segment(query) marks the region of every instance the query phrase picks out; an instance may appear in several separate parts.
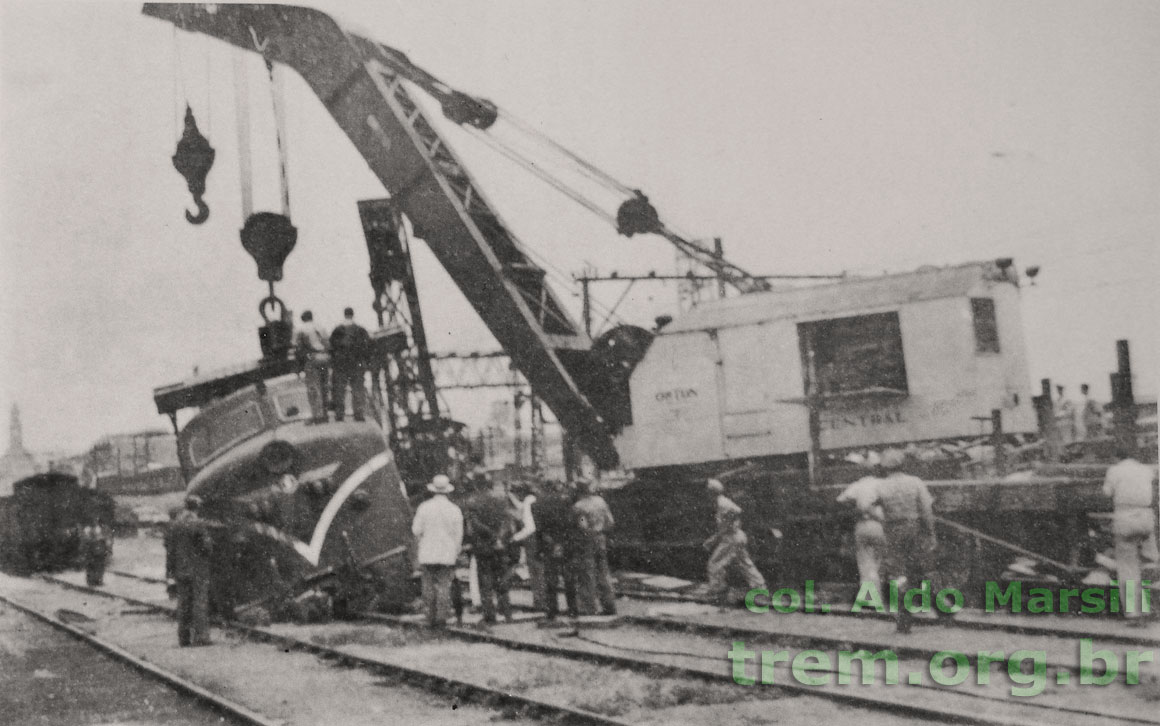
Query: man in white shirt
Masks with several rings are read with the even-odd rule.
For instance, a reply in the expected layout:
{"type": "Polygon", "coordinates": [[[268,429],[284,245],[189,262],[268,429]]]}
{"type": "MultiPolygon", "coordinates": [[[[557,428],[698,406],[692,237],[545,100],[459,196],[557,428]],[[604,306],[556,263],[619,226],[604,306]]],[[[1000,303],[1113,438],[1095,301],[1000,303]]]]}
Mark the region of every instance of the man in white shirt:
{"type": "Polygon", "coordinates": [[[881,460],[877,452],[870,452],[861,463],[870,473],[848,486],[837,498],[838,502],[853,502],[858,518],[854,531],[856,558],[861,584],[873,583],[875,587],[881,587],[880,573],[882,561],[886,550],[886,538],[882,523],[885,516],[882,507],[876,503],[879,495],[877,488],[881,480],[876,474],[881,460]]]}
{"type": "Polygon", "coordinates": [[[1114,505],[1113,526],[1117,575],[1121,592],[1121,606],[1131,625],[1143,625],[1143,590],[1141,584],[1142,559],[1155,563],[1159,558],[1156,539],[1157,475],[1155,467],[1148,466],[1136,460],[1132,452],[1126,448],[1117,448],[1118,463],[1108,468],[1103,489],[1104,494],[1111,497],[1114,505]]]}
{"type": "Polygon", "coordinates": [[[417,558],[422,571],[422,590],[429,625],[444,626],[451,614],[451,587],[455,572],[455,566],[462,546],[463,536],[463,516],[460,508],[446,497],[455,489],[446,475],[437,475],[427,487],[433,496],[418,507],[413,520],[412,530],[417,542],[417,558]]]}
{"type": "Polygon", "coordinates": [[[301,315],[301,324],[295,333],[295,354],[303,369],[313,423],[324,423],[328,420],[325,396],[329,361],[327,337],[314,321],[311,310],[306,310],[301,315]]]}

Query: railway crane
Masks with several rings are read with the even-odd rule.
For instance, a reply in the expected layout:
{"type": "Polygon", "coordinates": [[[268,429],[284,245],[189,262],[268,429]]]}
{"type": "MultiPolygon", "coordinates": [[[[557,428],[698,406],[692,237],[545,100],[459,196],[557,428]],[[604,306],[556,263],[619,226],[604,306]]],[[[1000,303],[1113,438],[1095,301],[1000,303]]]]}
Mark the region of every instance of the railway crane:
{"type": "MultiPolygon", "coordinates": [[[[833,487],[853,474],[841,458],[869,447],[926,445],[917,453],[936,455],[978,443],[981,418],[993,423],[992,440],[1001,448],[1005,436],[1027,443],[1035,436],[1037,408],[1029,388],[1018,299],[1020,276],[1009,258],[782,291],[667,226],[644,193],[619,182],[488,101],[448,86],[397,50],[349,31],[320,11],[293,6],[146,4],[145,14],[232,44],[299,72],[390,194],[390,208],[409,220],[530,385],[573,439],[602,470],[622,466],[635,472],[637,484],[628,495],[638,516],[623,529],[620,542],[650,560],[641,565],[661,570],[683,559],[702,540],[690,522],[709,512],[688,484],[727,472],[752,500],[756,518],[797,527],[795,552],[773,552],[770,559],[812,559],[832,546],[835,512],[833,487]],[[444,116],[610,222],[622,235],[657,234],[742,294],[701,306],[656,333],[624,325],[594,340],[574,321],[533,260],[417,100],[414,88],[437,100],[444,116]],[[566,159],[584,178],[617,200],[611,207],[553,177],[533,156],[539,152],[566,159]],[[524,145],[508,145],[496,131],[501,125],[527,138],[524,145]]],[[[1011,484],[989,476],[971,482],[961,471],[934,486],[940,513],[960,520],[950,529],[964,536],[955,554],[978,561],[982,546],[1028,552],[1018,544],[1047,545],[1051,554],[1037,559],[1070,578],[1083,570],[1075,543],[1086,539],[1087,514],[1108,509],[1091,478],[1055,476],[1011,484]],[[1000,538],[980,531],[987,527],[1004,529],[1000,538]]],[[[416,373],[431,381],[429,368],[416,373]]]]}

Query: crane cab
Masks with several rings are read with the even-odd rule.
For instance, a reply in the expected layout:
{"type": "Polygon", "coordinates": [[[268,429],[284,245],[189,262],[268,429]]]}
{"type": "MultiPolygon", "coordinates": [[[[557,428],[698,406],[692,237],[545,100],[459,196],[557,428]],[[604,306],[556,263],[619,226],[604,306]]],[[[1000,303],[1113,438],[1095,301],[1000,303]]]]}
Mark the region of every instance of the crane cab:
{"type": "Polygon", "coordinates": [[[760,458],[804,456],[813,447],[836,456],[850,450],[978,436],[987,432],[979,419],[999,409],[1005,432],[1036,431],[1020,312],[1018,278],[1010,259],[865,278],[847,278],[835,283],[758,293],[704,303],[663,329],[633,372],[630,383],[633,424],[622,432],[617,446],[627,466],[638,469],[760,458]]]}

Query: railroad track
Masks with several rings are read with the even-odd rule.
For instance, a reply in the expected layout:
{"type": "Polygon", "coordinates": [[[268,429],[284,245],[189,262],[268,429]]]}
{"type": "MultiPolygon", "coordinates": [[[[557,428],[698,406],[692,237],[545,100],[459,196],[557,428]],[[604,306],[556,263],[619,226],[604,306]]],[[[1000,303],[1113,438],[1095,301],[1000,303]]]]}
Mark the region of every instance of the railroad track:
{"type": "MultiPolygon", "coordinates": [[[[1024,636],[1041,636],[1077,639],[1088,638],[1114,643],[1134,645],[1143,644],[1160,648],[1160,638],[1142,631],[1124,632],[1122,628],[1095,630],[1020,622],[1007,622],[986,617],[988,615],[965,611],[959,616],[946,623],[920,617],[912,621],[916,628],[945,627],[984,632],[998,632],[1024,636]]],[[[709,600],[682,593],[661,592],[635,588],[617,588],[618,595],[629,598],[662,602],[692,603],[709,605],[713,604],[709,600]]],[[[894,622],[894,615],[873,611],[851,612],[849,607],[843,607],[835,604],[828,612],[817,611],[803,614],[818,617],[855,618],[873,621],[894,622]]]]}
{"type": "MultiPolygon", "coordinates": [[[[779,674],[775,688],[798,696],[819,697],[858,708],[869,708],[902,717],[931,721],[995,725],[1047,723],[1057,726],[1068,723],[1160,723],[1153,717],[1121,711],[1111,716],[1091,708],[1041,701],[1030,702],[927,684],[912,688],[867,690],[849,686],[824,689],[797,684],[779,674]]],[[[661,676],[722,684],[732,683],[724,647],[716,655],[625,646],[623,630],[608,637],[587,637],[579,632],[567,639],[543,635],[546,631],[521,625],[501,627],[503,634],[466,628],[446,628],[442,633],[467,642],[492,645],[511,651],[582,662],[598,666],[649,672],[661,676]],[[609,642],[620,635],[620,642],[609,642]]],[[[264,629],[233,625],[253,637],[291,649],[304,650],[333,661],[365,668],[383,668],[384,663],[264,629]]],[[[659,632],[680,631],[706,637],[728,636],[776,640],[780,634],[765,630],[739,632],[732,628],[672,622],[657,618],[629,616],[620,619],[627,627],[659,632]]],[[[821,648],[880,649],[881,643],[858,643],[832,638],[791,635],[778,641],[780,647],[821,648]]],[[[425,688],[464,689],[463,682],[453,683],[439,673],[409,671],[400,674],[398,664],[388,664],[394,674],[417,679],[425,688]]],[[[404,618],[367,614],[366,621],[430,633],[426,625],[404,618]]],[[[913,648],[896,650],[899,659],[930,659],[934,651],[913,648]]],[[[616,721],[588,713],[569,713],[569,720],[604,723],[616,721]]],[[[1067,670],[1074,672],[1074,665],[1061,663],[1048,666],[1050,671],[1067,670]]],[[[523,704],[546,714],[545,703],[523,704]]],[[[497,699],[496,693],[475,693],[475,698],[497,699]]],[[[88,591],[86,587],[61,582],[67,586],[88,591]]],[[[157,604],[135,600],[138,604],[153,607],[157,604]]],[[[112,593],[100,594],[135,601],[112,593]]],[[[148,583],[149,578],[130,576],[148,583]]]]}
{"type": "MultiPolygon", "coordinates": [[[[1084,638],[1123,645],[1143,645],[1160,649],[1160,637],[1141,630],[1126,632],[1111,629],[1094,630],[1027,623],[998,622],[964,612],[964,617],[957,617],[947,623],[919,617],[913,621],[916,628],[941,627],[983,632],[1009,633],[1014,635],[1051,637],[1076,640],[1084,638]]],[[[674,629],[720,635],[725,631],[744,634],[749,633],[749,629],[700,623],[686,618],[677,619],[642,616],[625,616],[628,621],[674,629]]],[[[710,605],[708,600],[678,593],[668,593],[637,589],[617,588],[618,596],[634,599],[667,602],[683,602],[710,605]]],[[[872,621],[893,622],[895,618],[890,614],[867,611],[856,613],[842,607],[835,607],[828,612],[802,613],[820,617],[826,616],[864,619],[872,621]]],[[[109,571],[119,576],[157,584],[164,584],[164,580],[122,571],[109,571]]],[[[752,634],[759,635],[765,631],[753,630],[752,634]]],[[[815,636],[824,640],[826,636],[815,636]]]]}
{"type": "MultiPolygon", "coordinates": [[[[446,676],[435,672],[401,665],[372,657],[360,656],[341,649],[275,632],[269,629],[232,622],[218,624],[240,633],[250,639],[275,645],[284,651],[309,653],[340,667],[355,667],[433,692],[452,697],[456,702],[473,703],[490,708],[499,708],[519,719],[541,720],[554,724],[574,724],[604,726],[627,726],[627,722],[586,710],[512,693],[480,683],[446,676]]],[[[171,616],[175,615],[175,608],[152,601],[117,593],[107,588],[93,588],[52,576],[41,576],[42,580],[67,589],[116,600],[171,616]]],[[[157,585],[156,579],[126,573],[108,572],[114,576],[157,585]]]]}
{"type": "Polygon", "coordinates": [[[0,602],[88,646],[110,658],[128,666],[145,677],[189,698],[218,714],[229,722],[249,726],[283,726],[283,722],[270,719],[218,694],[206,689],[179,675],[138,657],[114,644],[72,625],[41,609],[26,604],[0,593],[0,602]]]}

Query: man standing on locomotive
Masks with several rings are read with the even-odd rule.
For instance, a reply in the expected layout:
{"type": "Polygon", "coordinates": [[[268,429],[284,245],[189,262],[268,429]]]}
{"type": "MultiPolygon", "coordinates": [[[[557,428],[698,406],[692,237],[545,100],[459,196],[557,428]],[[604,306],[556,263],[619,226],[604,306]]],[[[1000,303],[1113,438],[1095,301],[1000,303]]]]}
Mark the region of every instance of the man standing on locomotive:
{"type": "Polygon", "coordinates": [[[450,615],[452,581],[455,575],[456,563],[463,543],[464,519],[460,508],[446,497],[455,490],[446,475],[436,475],[427,487],[433,496],[419,505],[414,516],[412,530],[417,542],[417,559],[422,571],[422,592],[429,624],[435,626],[445,625],[450,615]]]}
{"type": "Polygon", "coordinates": [[[311,310],[306,310],[301,315],[301,325],[295,334],[295,349],[296,357],[303,369],[313,423],[325,423],[328,419],[326,406],[325,391],[327,380],[327,367],[329,362],[327,338],[315,322],[311,310]]]}
{"type": "Polygon", "coordinates": [[[177,595],[178,637],[180,647],[211,645],[209,626],[209,592],[211,564],[212,538],[209,523],[198,515],[201,499],[196,494],[186,497],[185,508],[176,514],[166,533],[166,575],[171,595],[177,595]]]}
{"type": "Polygon", "coordinates": [[[331,404],[335,410],[335,421],[342,421],[345,414],[345,398],[347,385],[351,390],[354,421],[363,421],[366,404],[366,393],[364,377],[364,371],[370,355],[370,338],[367,330],[354,322],[354,310],[348,306],[344,311],[344,322],[335,328],[330,337],[332,392],[331,404]]]}

